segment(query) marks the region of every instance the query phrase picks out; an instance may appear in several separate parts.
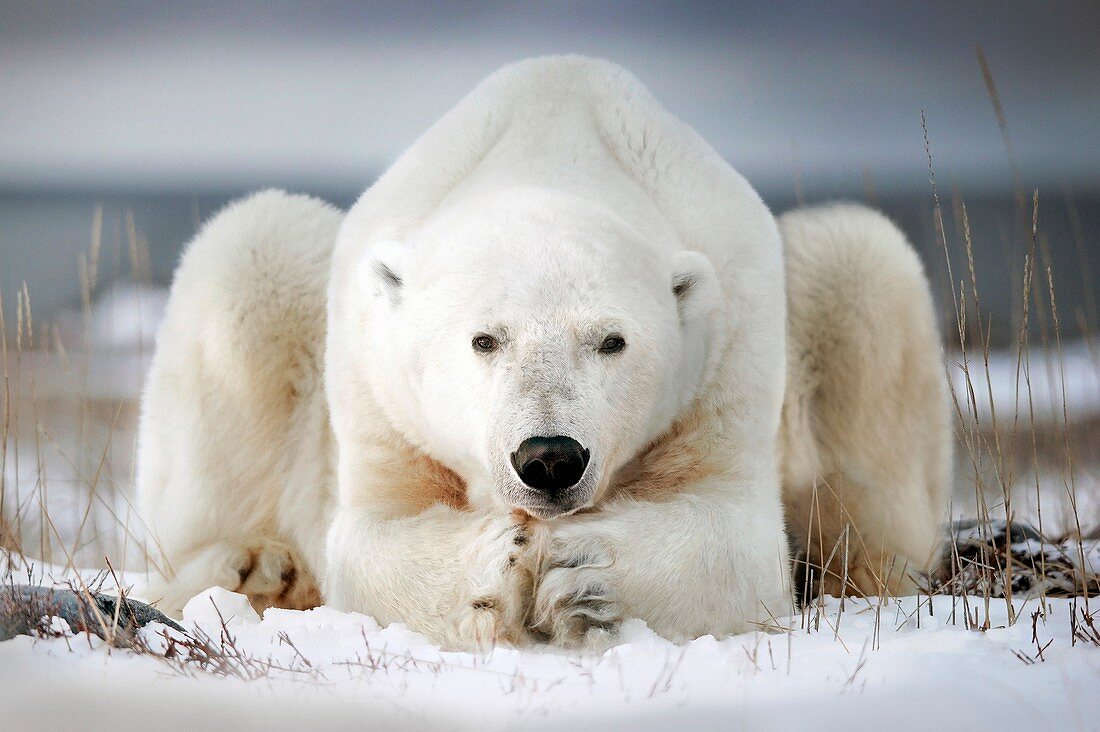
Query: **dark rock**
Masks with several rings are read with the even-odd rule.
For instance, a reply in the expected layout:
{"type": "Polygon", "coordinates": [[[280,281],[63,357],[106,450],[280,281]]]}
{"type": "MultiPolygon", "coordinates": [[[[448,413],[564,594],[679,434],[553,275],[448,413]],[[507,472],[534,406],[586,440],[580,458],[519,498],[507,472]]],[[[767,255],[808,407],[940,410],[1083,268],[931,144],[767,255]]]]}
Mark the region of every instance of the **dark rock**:
{"type": "Polygon", "coordinates": [[[96,592],[68,589],[58,589],[26,585],[0,585],[0,642],[18,635],[40,635],[49,633],[48,626],[43,623],[43,618],[56,617],[64,619],[74,631],[90,632],[120,647],[130,647],[137,630],[150,623],[161,623],[183,633],[183,628],[159,611],[144,603],[96,592]]]}

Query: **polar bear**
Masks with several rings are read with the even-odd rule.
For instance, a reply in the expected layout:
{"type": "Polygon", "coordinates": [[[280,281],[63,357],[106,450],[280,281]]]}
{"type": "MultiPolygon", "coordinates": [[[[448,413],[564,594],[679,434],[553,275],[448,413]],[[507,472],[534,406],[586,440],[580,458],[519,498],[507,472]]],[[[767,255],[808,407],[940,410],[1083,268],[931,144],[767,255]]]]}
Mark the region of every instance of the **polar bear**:
{"type": "Polygon", "coordinates": [[[670,640],[744,632],[792,613],[787,528],[824,572],[821,588],[895,592],[936,558],[950,444],[946,386],[927,282],[905,238],[882,216],[852,205],[794,212],[777,222],[751,187],[693,132],[666,112],[631,75],[608,63],[576,56],[523,61],[493,74],[415,143],[344,215],[321,201],[271,190],[231,205],[203,228],[180,262],[143,399],[138,476],[142,511],[164,559],[147,594],[170,612],[211,584],[247,593],[257,607],[330,605],[408,624],[447,648],[542,640],[575,648],[609,643],[623,618],[640,618],[670,640]]]}
{"type": "Polygon", "coordinates": [[[804,595],[853,591],[871,595],[913,593],[917,574],[938,568],[952,469],[953,413],[932,299],[920,259],[899,230],[881,214],[853,204],[836,204],[790,211],[777,219],[784,243],[787,306],[786,383],[779,443],[788,532],[818,576],[818,584],[798,588],[804,595]]]}

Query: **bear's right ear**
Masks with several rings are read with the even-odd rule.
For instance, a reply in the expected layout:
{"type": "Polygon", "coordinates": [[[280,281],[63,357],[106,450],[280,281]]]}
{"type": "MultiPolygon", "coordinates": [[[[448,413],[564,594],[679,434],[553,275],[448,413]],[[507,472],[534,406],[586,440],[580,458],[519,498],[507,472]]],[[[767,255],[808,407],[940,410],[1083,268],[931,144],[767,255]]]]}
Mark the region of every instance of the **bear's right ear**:
{"type": "Polygon", "coordinates": [[[720,287],[717,275],[711,262],[705,255],[692,251],[679,251],[673,257],[672,292],[676,299],[681,321],[685,323],[707,316],[715,309],[720,299],[720,287]]]}
{"type": "Polygon", "coordinates": [[[393,240],[381,240],[372,245],[361,263],[359,273],[359,281],[364,291],[373,296],[386,296],[393,305],[400,304],[407,268],[408,254],[406,246],[400,242],[393,240]]]}

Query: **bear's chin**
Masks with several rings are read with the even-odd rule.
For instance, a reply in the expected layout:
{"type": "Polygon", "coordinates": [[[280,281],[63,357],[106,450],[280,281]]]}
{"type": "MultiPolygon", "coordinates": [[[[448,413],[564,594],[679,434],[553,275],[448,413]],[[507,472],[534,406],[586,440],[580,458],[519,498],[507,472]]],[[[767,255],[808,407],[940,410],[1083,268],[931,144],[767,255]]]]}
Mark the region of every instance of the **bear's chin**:
{"type": "Polygon", "coordinates": [[[587,503],[565,506],[549,503],[512,507],[512,514],[523,521],[532,520],[547,521],[572,515],[590,509],[591,505],[587,503]]]}

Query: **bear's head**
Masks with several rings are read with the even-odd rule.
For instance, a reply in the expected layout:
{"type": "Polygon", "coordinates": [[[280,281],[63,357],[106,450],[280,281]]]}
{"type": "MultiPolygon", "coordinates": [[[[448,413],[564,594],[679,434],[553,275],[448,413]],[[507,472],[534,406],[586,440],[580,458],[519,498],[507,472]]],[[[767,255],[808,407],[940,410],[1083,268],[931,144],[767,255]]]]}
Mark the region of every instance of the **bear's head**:
{"type": "Polygon", "coordinates": [[[609,210],[574,196],[543,189],[520,188],[500,191],[442,209],[402,241],[386,240],[371,243],[356,278],[360,290],[362,371],[389,422],[406,438],[466,480],[471,505],[506,504],[545,519],[592,505],[614,482],[615,474],[682,415],[698,394],[719,333],[714,315],[720,295],[717,274],[705,256],[641,234],[609,210]]]}

